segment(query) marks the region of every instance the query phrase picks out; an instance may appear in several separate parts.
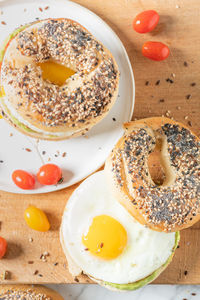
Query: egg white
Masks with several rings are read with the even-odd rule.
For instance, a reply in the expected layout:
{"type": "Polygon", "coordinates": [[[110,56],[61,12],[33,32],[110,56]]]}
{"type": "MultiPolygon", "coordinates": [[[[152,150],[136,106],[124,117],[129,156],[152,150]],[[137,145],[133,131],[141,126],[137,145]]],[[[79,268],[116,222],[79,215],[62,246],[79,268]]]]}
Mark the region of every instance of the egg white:
{"type": "Polygon", "coordinates": [[[157,232],[147,228],[139,223],[114,199],[109,191],[104,171],[100,171],[87,178],[74,192],[68,201],[64,213],[61,228],[61,232],[63,247],[65,248],[72,259],[81,269],[85,273],[96,279],[113,283],[121,284],[132,283],[144,278],[152,273],[164,264],[171,255],[175,244],[175,233],[171,233],[157,232]],[[126,246],[122,254],[116,258],[111,260],[104,260],[93,255],[89,251],[85,251],[85,247],[82,243],[82,235],[87,232],[93,218],[98,215],[107,214],[119,221],[124,227],[127,233],[128,241],[126,246]]]}

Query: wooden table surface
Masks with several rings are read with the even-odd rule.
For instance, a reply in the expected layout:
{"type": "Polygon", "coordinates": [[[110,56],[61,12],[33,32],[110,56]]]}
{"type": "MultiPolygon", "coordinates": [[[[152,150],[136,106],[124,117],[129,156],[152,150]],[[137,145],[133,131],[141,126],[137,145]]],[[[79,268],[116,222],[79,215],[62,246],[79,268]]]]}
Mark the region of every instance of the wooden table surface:
{"type": "MultiPolygon", "coordinates": [[[[90,9],[108,23],[118,35],[124,44],[131,60],[136,84],[136,100],[133,118],[141,118],[154,116],[167,115],[192,127],[195,132],[200,135],[199,115],[200,111],[200,101],[199,97],[200,87],[200,78],[199,74],[200,66],[200,5],[199,0],[164,0],[116,0],[103,1],[99,0],[77,0],[76,2],[90,9]],[[147,9],[156,9],[160,15],[160,22],[156,29],[151,33],[141,36],[132,30],[132,20],[136,14],[147,9]],[[162,62],[153,62],[141,56],[141,45],[148,40],[162,41],[170,46],[171,54],[167,60],[162,62]],[[172,79],[171,83],[168,78],[172,79]]],[[[54,283],[91,282],[86,276],[81,276],[75,282],[67,270],[67,263],[62,251],[59,241],[59,229],[62,212],[68,198],[77,185],[67,189],[49,194],[37,195],[15,195],[0,191],[0,219],[1,223],[0,234],[8,239],[8,252],[5,258],[0,261],[0,282],[9,283],[54,283]],[[23,213],[29,204],[36,205],[46,212],[52,225],[51,231],[45,233],[38,233],[28,228],[23,219],[23,213]],[[42,261],[41,256],[46,250],[49,254],[46,263],[42,261]]],[[[155,283],[186,284],[200,284],[200,224],[196,224],[192,228],[182,231],[180,246],[177,250],[173,261],[163,274],[159,276],[155,283]]]]}

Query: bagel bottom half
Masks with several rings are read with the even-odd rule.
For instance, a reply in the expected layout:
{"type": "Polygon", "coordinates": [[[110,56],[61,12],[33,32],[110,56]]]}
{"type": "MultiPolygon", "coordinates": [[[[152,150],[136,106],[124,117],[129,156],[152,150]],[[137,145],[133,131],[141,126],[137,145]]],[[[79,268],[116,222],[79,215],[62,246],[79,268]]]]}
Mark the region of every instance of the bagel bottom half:
{"type": "Polygon", "coordinates": [[[29,300],[33,299],[44,300],[64,300],[64,298],[59,294],[55,291],[51,289],[41,285],[0,285],[0,299],[14,299],[29,300]]]}
{"type": "MultiPolygon", "coordinates": [[[[110,290],[115,291],[131,291],[139,289],[155,280],[161,273],[165,270],[172,260],[176,249],[179,243],[180,239],[180,233],[176,232],[175,238],[175,242],[174,247],[172,253],[165,263],[151,274],[148,276],[142,279],[132,283],[124,284],[118,284],[99,280],[86,274],[92,280],[96,283],[110,290]]],[[[74,277],[78,276],[82,274],[82,271],[79,266],[77,266],[75,262],[74,262],[65,246],[63,239],[62,231],[61,227],[60,234],[60,239],[64,253],[66,257],[67,258],[69,271],[72,275],[74,277]]]]}
{"type": "Polygon", "coordinates": [[[72,194],[68,200],[63,215],[60,230],[60,239],[62,247],[68,263],[68,267],[69,271],[74,278],[83,273],[95,282],[111,290],[135,290],[153,281],[168,265],[172,259],[180,238],[179,232],[169,234],[156,232],[145,227],[140,224],[121,206],[111,194],[107,184],[105,171],[99,171],[90,176],[82,182],[72,194]]]}

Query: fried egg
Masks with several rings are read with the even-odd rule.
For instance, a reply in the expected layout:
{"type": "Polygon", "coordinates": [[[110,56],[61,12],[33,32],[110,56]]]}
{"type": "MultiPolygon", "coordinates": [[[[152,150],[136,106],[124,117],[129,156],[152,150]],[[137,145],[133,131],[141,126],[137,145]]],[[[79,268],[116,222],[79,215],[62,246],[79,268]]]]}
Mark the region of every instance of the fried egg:
{"type": "Polygon", "coordinates": [[[174,251],[176,237],[176,233],[171,233],[157,232],[147,228],[136,221],[120,203],[114,199],[109,190],[104,171],[100,171],[87,178],[73,193],[67,203],[63,216],[61,227],[61,239],[64,251],[83,272],[95,279],[100,281],[121,284],[125,284],[132,283],[145,278],[164,265],[168,260],[174,251]]]}

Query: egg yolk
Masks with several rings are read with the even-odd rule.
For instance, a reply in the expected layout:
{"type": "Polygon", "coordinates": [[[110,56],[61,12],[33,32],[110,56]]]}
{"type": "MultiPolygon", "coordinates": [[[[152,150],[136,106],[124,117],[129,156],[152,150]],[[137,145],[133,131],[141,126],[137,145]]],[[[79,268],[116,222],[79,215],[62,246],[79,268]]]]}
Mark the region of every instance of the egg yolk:
{"type": "Polygon", "coordinates": [[[50,60],[45,62],[40,63],[36,64],[41,68],[42,72],[42,78],[45,80],[47,80],[56,85],[61,86],[62,86],[69,77],[75,74],[75,71],[58,63],[57,63],[50,60]]]}
{"type": "Polygon", "coordinates": [[[113,259],[119,256],[123,251],[127,243],[127,233],[123,226],[119,222],[113,218],[107,215],[101,215],[94,217],[92,223],[89,228],[87,234],[82,236],[82,242],[86,248],[84,249],[90,251],[90,253],[103,259],[108,260],[113,259]]]}

